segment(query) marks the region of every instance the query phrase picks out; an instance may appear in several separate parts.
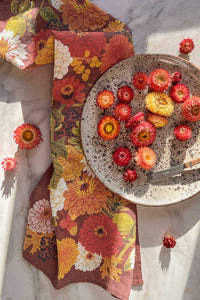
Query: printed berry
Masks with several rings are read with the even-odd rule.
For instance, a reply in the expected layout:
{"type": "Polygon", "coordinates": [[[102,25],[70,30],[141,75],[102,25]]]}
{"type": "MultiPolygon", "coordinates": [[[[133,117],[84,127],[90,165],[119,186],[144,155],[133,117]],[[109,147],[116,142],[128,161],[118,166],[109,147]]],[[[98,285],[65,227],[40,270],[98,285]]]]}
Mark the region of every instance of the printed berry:
{"type": "Polygon", "coordinates": [[[187,87],[183,84],[177,84],[173,86],[170,92],[170,95],[173,101],[177,103],[183,103],[189,96],[189,91],[187,87]]]}
{"type": "Polygon", "coordinates": [[[151,72],[150,77],[150,86],[153,91],[158,92],[162,92],[168,89],[169,86],[171,82],[171,78],[169,73],[166,70],[162,69],[155,69],[155,70],[151,72]]]}
{"type": "Polygon", "coordinates": [[[137,178],[137,174],[136,170],[132,169],[128,169],[124,172],[123,177],[125,181],[130,183],[136,180],[137,178]]]}
{"type": "Polygon", "coordinates": [[[120,131],[120,125],[119,121],[115,118],[111,116],[105,116],[99,121],[97,129],[98,129],[98,135],[104,139],[105,140],[109,140],[113,139],[117,137],[120,131]]]}
{"type": "Polygon", "coordinates": [[[132,81],[133,86],[138,90],[144,90],[149,84],[149,79],[147,75],[145,73],[141,72],[138,72],[134,74],[132,81]]]}
{"type": "Polygon", "coordinates": [[[177,83],[181,81],[182,77],[182,74],[180,72],[176,72],[172,74],[172,81],[173,83],[177,83]]]}
{"type": "Polygon", "coordinates": [[[190,97],[188,97],[184,103],[183,102],[182,109],[182,115],[184,119],[188,121],[195,122],[199,120],[200,120],[200,97],[194,96],[190,97]]]}
{"type": "Polygon", "coordinates": [[[113,154],[113,159],[116,164],[120,166],[124,166],[128,164],[132,157],[131,151],[128,148],[124,147],[120,147],[116,149],[113,154]]]}
{"type": "Polygon", "coordinates": [[[107,109],[111,107],[114,103],[115,98],[112,92],[107,90],[104,90],[100,92],[97,96],[97,104],[100,108],[105,109],[107,109]]]}
{"type": "Polygon", "coordinates": [[[174,129],[174,133],[176,137],[179,141],[185,141],[191,138],[192,131],[189,126],[185,125],[178,125],[180,126],[176,126],[174,129]]]}
{"type": "Polygon", "coordinates": [[[144,113],[143,112],[139,112],[135,114],[129,117],[130,118],[126,121],[125,126],[128,130],[128,128],[132,128],[139,123],[144,121],[145,119],[144,113]]]}
{"type": "Polygon", "coordinates": [[[180,53],[187,54],[191,52],[194,48],[194,43],[192,39],[188,38],[183,40],[182,40],[179,46],[179,49],[180,53]]]}
{"type": "Polygon", "coordinates": [[[138,149],[138,150],[135,154],[135,160],[137,164],[137,165],[146,170],[153,168],[154,164],[155,166],[156,159],[156,155],[154,151],[148,147],[142,147],[138,149]]]}
{"type": "Polygon", "coordinates": [[[151,123],[157,128],[163,127],[167,125],[168,121],[168,120],[165,116],[161,116],[156,114],[150,113],[148,113],[148,115],[147,120],[151,123]]]}
{"type": "Polygon", "coordinates": [[[123,104],[120,104],[116,105],[116,106],[113,113],[116,118],[120,121],[125,121],[130,117],[131,113],[131,109],[129,105],[127,104],[121,103],[123,104]]]}
{"type": "Polygon", "coordinates": [[[175,237],[170,236],[166,236],[165,238],[164,236],[163,242],[163,246],[165,246],[167,248],[174,248],[176,246],[176,242],[174,238],[175,237]]]}
{"type": "Polygon", "coordinates": [[[154,125],[147,121],[143,121],[145,122],[140,123],[135,126],[130,134],[130,138],[133,145],[140,147],[141,146],[147,146],[153,143],[154,140],[156,136],[156,129],[154,125]]]}
{"type": "Polygon", "coordinates": [[[129,104],[127,103],[130,103],[134,96],[134,94],[132,88],[128,86],[123,86],[119,88],[117,92],[117,97],[119,101],[129,104]]]}

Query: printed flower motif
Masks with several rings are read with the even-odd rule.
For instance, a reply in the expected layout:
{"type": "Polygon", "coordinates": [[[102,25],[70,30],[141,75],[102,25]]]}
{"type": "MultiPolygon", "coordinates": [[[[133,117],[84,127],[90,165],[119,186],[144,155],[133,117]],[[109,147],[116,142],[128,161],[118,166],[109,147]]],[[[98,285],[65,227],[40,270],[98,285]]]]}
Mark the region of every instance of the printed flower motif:
{"type": "Polygon", "coordinates": [[[72,238],[67,238],[63,239],[61,241],[57,240],[58,261],[58,280],[63,279],[65,275],[66,274],[71,270],[72,266],[76,263],[78,255],[79,255],[78,246],[72,238]]]}
{"type": "Polygon", "coordinates": [[[37,201],[29,211],[28,220],[28,224],[30,229],[33,231],[40,233],[50,233],[54,231],[54,227],[51,222],[52,220],[52,215],[51,211],[50,202],[47,200],[43,199],[38,201],[37,201]]]}
{"type": "Polygon", "coordinates": [[[79,257],[78,255],[77,261],[75,265],[75,269],[78,270],[84,271],[84,272],[88,271],[92,271],[99,267],[99,264],[100,266],[102,260],[102,256],[95,253],[90,252],[86,250],[85,249],[80,243],[78,243],[79,257]]]}
{"type": "Polygon", "coordinates": [[[16,159],[12,158],[8,158],[10,157],[6,158],[1,162],[1,164],[2,166],[5,171],[10,171],[16,167],[16,159]]]}
{"type": "Polygon", "coordinates": [[[129,256],[128,260],[130,264],[130,269],[134,269],[135,261],[135,247],[134,247],[131,252],[129,256]]]}
{"type": "Polygon", "coordinates": [[[123,35],[116,35],[110,39],[109,43],[106,44],[104,53],[102,56],[102,65],[100,69],[102,73],[104,72],[112,66],[117,63],[124,59],[134,56],[134,52],[133,45],[130,41],[129,43],[128,37],[127,37],[123,35]]]}
{"type": "Polygon", "coordinates": [[[61,11],[60,7],[63,3],[63,1],[59,0],[51,0],[51,3],[53,7],[60,11],[61,11]]]}
{"type": "Polygon", "coordinates": [[[67,186],[64,180],[64,178],[61,178],[59,181],[56,189],[51,189],[50,187],[50,199],[52,212],[52,216],[55,217],[57,213],[57,211],[62,210],[64,207],[64,203],[65,199],[63,195],[64,191],[68,190],[67,189],[67,186]]]}
{"type": "Polygon", "coordinates": [[[106,206],[107,197],[111,197],[111,192],[96,178],[88,177],[86,173],[84,173],[81,178],[76,177],[76,180],[73,182],[68,184],[68,190],[64,192],[65,201],[64,205],[69,214],[74,221],[77,217],[86,213],[89,214],[98,213],[102,211],[102,208],[106,206]]]}
{"type": "Polygon", "coordinates": [[[125,24],[118,20],[114,20],[116,21],[109,21],[108,27],[102,30],[105,32],[121,32],[124,28],[125,24]]]}
{"type": "Polygon", "coordinates": [[[17,127],[15,131],[14,132],[14,139],[16,143],[17,144],[18,144],[20,148],[29,150],[34,148],[39,145],[40,142],[43,141],[40,129],[37,127],[31,124],[27,123],[28,124],[23,124],[17,127]]]}
{"type": "Polygon", "coordinates": [[[63,177],[65,181],[75,180],[76,176],[80,176],[84,166],[82,162],[81,161],[84,155],[74,149],[74,147],[68,145],[66,147],[68,151],[67,159],[61,158],[63,157],[58,157],[57,161],[63,167],[64,171],[62,177],[63,177]]]}
{"type": "Polygon", "coordinates": [[[87,218],[84,223],[82,228],[80,230],[79,237],[79,241],[85,248],[88,251],[102,255],[102,257],[110,257],[118,252],[118,247],[122,246],[122,238],[116,224],[109,217],[104,214],[97,215],[93,215],[87,218]]]}
{"type": "Polygon", "coordinates": [[[86,87],[82,84],[80,84],[80,80],[75,78],[74,76],[70,77],[65,78],[67,79],[62,80],[54,81],[53,92],[53,97],[55,101],[59,101],[62,104],[66,104],[67,107],[70,107],[77,102],[81,103],[83,100],[85,94],[81,91],[86,87]]]}
{"type": "Polygon", "coordinates": [[[63,0],[64,4],[62,5],[61,6],[63,22],[66,26],[67,23],[69,26],[69,30],[76,31],[90,31],[88,30],[94,31],[99,28],[101,28],[105,25],[105,21],[109,19],[109,15],[94,5],[91,1],[87,0],[63,0]]]}
{"type": "Polygon", "coordinates": [[[70,235],[73,236],[77,234],[78,227],[76,222],[72,221],[71,217],[67,214],[65,215],[64,211],[60,211],[58,214],[58,219],[60,220],[59,223],[60,228],[64,229],[69,231],[70,235]]]}
{"type": "Polygon", "coordinates": [[[88,164],[84,156],[83,159],[82,158],[81,163],[85,164],[84,165],[83,172],[87,172],[88,177],[89,176],[93,176],[91,177],[95,178],[95,175],[88,164]]]}
{"type": "Polygon", "coordinates": [[[80,32],[82,33],[76,32],[67,32],[66,36],[65,37],[65,44],[67,44],[72,57],[77,57],[81,58],[85,57],[86,59],[90,57],[90,58],[94,56],[100,56],[100,54],[105,45],[106,41],[106,38],[103,32],[98,32],[98,44],[97,41],[96,43],[97,39],[96,33],[90,32],[80,32]]]}
{"type": "Polygon", "coordinates": [[[34,52],[35,59],[35,63],[38,65],[43,65],[48,64],[53,62],[54,58],[54,39],[52,35],[47,31],[41,30],[36,36],[35,34],[32,42],[29,46],[30,51],[34,52]]]}
{"type": "Polygon", "coordinates": [[[0,33],[0,57],[1,57],[12,63],[18,67],[24,67],[25,65],[23,61],[26,60],[27,60],[27,56],[28,52],[25,50],[26,46],[26,45],[21,43],[19,39],[21,37],[17,36],[14,37],[14,35],[13,31],[6,31],[6,29],[5,29],[1,32],[0,33]]]}
{"type": "Polygon", "coordinates": [[[73,60],[70,54],[68,46],[63,45],[59,40],[55,40],[55,48],[54,55],[55,53],[54,60],[54,78],[61,79],[67,74],[69,65],[71,64],[73,60]]]}

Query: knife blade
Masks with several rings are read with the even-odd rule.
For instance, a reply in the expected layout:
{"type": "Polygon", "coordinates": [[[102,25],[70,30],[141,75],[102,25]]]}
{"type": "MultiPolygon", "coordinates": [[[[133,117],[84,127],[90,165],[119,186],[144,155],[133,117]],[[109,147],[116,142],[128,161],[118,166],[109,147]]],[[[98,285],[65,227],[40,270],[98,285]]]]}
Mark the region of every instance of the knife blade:
{"type": "Polygon", "coordinates": [[[188,162],[177,165],[170,168],[156,171],[153,171],[147,174],[147,178],[149,182],[154,183],[161,181],[165,179],[182,173],[184,169],[188,168],[200,163],[200,158],[193,160],[188,162]]]}

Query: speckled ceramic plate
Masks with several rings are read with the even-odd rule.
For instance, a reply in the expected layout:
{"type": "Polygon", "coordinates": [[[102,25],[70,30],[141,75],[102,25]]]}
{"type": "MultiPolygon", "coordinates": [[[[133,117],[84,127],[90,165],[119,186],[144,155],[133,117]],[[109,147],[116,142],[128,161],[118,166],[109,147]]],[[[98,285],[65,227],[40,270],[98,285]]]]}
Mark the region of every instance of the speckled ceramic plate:
{"type": "MultiPolygon", "coordinates": [[[[128,85],[132,87],[134,91],[134,100],[130,101],[133,113],[140,111],[146,112],[144,101],[146,92],[138,92],[132,85],[131,81],[134,73],[140,71],[144,72],[148,74],[154,69],[159,68],[164,68],[170,73],[177,71],[182,72],[182,81],[189,89],[191,95],[200,96],[200,70],[196,67],[188,62],[180,58],[167,55],[149,55],[143,54],[125,60],[117,64],[111,68],[95,83],[88,96],[83,110],[81,124],[81,132],[82,144],[86,158],[91,168],[95,174],[110,190],[135,203],[144,205],[157,206],[172,204],[187,199],[200,191],[200,166],[196,166],[191,169],[184,172],[180,175],[167,179],[155,184],[150,184],[147,180],[147,175],[148,171],[143,170],[135,165],[133,159],[129,165],[136,168],[138,175],[138,179],[131,184],[126,183],[123,179],[123,175],[124,167],[120,167],[113,163],[112,152],[120,146],[126,146],[130,149],[134,155],[136,149],[130,141],[124,126],[121,121],[121,129],[120,133],[116,139],[111,141],[106,141],[99,137],[97,131],[97,125],[99,121],[103,116],[112,114],[112,108],[107,111],[100,109],[96,103],[96,97],[98,93],[104,89],[111,90],[116,95],[118,88],[124,85],[128,85]]],[[[200,137],[199,133],[200,121],[193,124],[189,124],[193,132],[193,138],[185,142],[180,142],[175,139],[173,135],[173,130],[175,126],[184,122],[180,112],[181,104],[175,104],[175,112],[169,119],[169,123],[165,127],[157,129],[157,135],[151,147],[156,152],[157,160],[154,170],[159,170],[200,157],[200,137]]]]}

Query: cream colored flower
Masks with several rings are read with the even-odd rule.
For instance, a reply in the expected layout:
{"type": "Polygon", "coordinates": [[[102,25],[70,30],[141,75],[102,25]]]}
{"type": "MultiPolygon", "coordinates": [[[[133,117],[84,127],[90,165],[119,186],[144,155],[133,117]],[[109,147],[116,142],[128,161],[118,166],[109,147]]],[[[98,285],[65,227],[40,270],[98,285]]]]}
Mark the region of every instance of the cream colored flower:
{"type": "Polygon", "coordinates": [[[63,1],[59,0],[51,0],[52,6],[58,10],[61,11],[60,8],[60,7],[63,3],[63,1]]]}
{"type": "Polygon", "coordinates": [[[64,206],[65,197],[63,197],[63,192],[67,190],[67,186],[63,178],[62,177],[59,181],[56,189],[50,189],[50,197],[52,213],[52,216],[55,217],[57,213],[57,211],[61,210],[65,207],[64,206]]]}
{"type": "Polygon", "coordinates": [[[95,175],[88,164],[85,158],[85,157],[81,160],[81,163],[85,164],[84,165],[83,171],[86,172],[87,172],[88,176],[93,176],[91,177],[95,178],[95,175]]]}
{"type": "Polygon", "coordinates": [[[100,266],[102,260],[102,256],[95,253],[90,252],[86,250],[85,249],[79,242],[78,244],[78,248],[79,254],[77,258],[77,262],[75,264],[75,268],[76,270],[80,270],[85,272],[88,271],[92,271],[99,267],[99,264],[100,266]]]}
{"type": "Polygon", "coordinates": [[[15,36],[14,38],[14,34],[13,31],[8,31],[5,29],[1,32],[0,33],[0,57],[1,57],[12,63],[18,67],[23,67],[25,66],[23,60],[26,60],[27,58],[27,52],[25,49],[26,45],[21,43],[19,39],[21,37],[19,36],[15,36]]]}
{"type": "Polygon", "coordinates": [[[63,45],[60,41],[56,40],[55,41],[55,46],[54,71],[54,78],[61,79],[67,74],[69,65],[71,64],[73,60],[70,54],[68,46],[63,45]]]}

